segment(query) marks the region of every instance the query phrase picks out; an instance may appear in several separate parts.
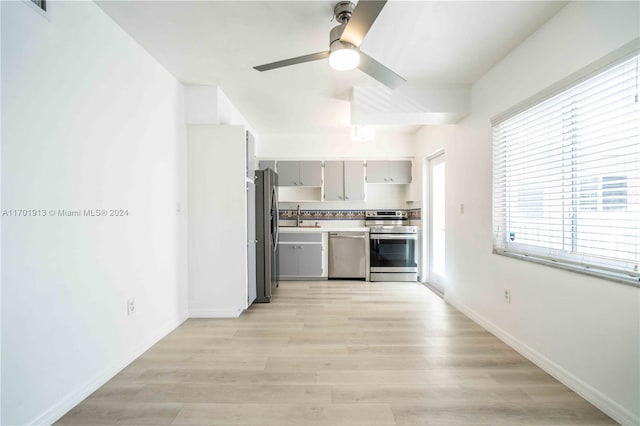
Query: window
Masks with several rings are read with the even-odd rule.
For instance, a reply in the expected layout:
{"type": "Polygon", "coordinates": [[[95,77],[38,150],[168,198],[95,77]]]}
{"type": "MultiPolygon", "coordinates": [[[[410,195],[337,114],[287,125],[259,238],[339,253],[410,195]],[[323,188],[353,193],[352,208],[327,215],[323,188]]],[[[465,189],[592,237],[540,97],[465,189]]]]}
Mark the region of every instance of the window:
{"type": "Polygon", "coordinates": [[[579,201],[579,211],[626,211],[627,207],[627,176],[603,176],[602,178],[598,177],[583,179],[580,181],[580,185],[578,193],[579,201]]]}
{"type": "Polygon", "coordinates": [[[639,57],[636,51],[611,65],[543,98],[493,122],[493,167],[494,189],[493,212],[494,252],[606,277],[640,286],[640,149],[639,57]]]}

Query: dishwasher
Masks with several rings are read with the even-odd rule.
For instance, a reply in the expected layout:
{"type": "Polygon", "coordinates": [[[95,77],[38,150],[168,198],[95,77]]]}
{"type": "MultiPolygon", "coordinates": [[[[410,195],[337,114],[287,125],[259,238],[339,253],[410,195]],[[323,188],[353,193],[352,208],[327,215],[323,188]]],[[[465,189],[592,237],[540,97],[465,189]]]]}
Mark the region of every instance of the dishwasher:
{"type": "Polygon", "coordinates": [[[364,232],[329,232],[329,266],[328,279],[357,279],[368,280],[369,265],[368,264],[368,245],[367,234],[364,232]]]}

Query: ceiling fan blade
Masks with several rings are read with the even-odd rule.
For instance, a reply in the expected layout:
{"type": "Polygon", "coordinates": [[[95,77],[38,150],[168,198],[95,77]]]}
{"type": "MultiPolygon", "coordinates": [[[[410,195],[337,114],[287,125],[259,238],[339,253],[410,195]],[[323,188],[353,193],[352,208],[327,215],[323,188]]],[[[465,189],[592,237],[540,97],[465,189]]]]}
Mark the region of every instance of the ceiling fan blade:
{"type": "Polygon", "coordinates": [[[266,64],[256,66],[253,68],[261,72],[274,69],[302,63],[325,59],[329,57],[329,51],[324,51],[311,54],[288,59],[266,64]]]}
{"type": "Polygon", "coordinates": [[[360,63],[358,67],[359,69],[392,89],[394,89],[406,82],[405,79],[380,63],[371,57],[360,51],[360,63]]]}
{"type": "Polygon", "coordinates": [[[360,0],[357,4],[340,38],[340,42],[347,42],[359,47],[380,12],[386,4],[386,0],[373,0],[375,1],[360,0]]]}

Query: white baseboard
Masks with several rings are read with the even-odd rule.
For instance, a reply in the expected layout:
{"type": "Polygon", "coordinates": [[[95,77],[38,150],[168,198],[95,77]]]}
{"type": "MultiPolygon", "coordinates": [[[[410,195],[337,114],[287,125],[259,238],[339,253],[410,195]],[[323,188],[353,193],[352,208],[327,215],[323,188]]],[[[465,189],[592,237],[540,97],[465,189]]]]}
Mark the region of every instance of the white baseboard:
{"type": "Polygon", "coordinates": [[[169,321],[157,329],[156,332],[151,334],[125,356],[119,360],[106,367],[104,370],[97,374],[76,390],[63,397],[60,401],[56,403],[29,423],[29,425],[51,425],[78,404],[94,392],[146,351],[152,346],[187,319],[186,315],[169,321]]]}
{"type": "Polygon", "coordinates": [[[235,318],[239,317],[243,310],[233,309],[191,309],[189,312],[189,318],[235,318]]]}
{"type": "Polygon", "coordinates": [[[534,349],[512,336],[493,323],[457,301],[447,297],[446,301],[474,321],[542,369],[619,423],[626,426],[640,425],[640,417],[622,406],[604,394],[534,349]]]}

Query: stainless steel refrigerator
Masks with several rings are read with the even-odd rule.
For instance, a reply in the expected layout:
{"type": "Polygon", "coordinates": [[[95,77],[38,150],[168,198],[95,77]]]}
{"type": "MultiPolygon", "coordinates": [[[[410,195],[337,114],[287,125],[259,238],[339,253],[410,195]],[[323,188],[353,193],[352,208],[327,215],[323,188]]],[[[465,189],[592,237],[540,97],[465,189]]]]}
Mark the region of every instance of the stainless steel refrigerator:
{"type": "Polygon", "coordinates": [[[278,213],[278,194],[277,190],[278,176],[272,169],[256,170],[255,189],[256,213],[256,294],[255,303],[269,303],[278,284],[278,272],[277,268],[278,262],[278,226],[279,222],[278,213]]]}

